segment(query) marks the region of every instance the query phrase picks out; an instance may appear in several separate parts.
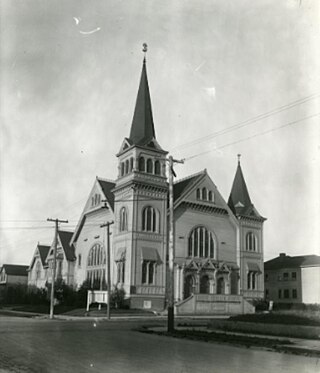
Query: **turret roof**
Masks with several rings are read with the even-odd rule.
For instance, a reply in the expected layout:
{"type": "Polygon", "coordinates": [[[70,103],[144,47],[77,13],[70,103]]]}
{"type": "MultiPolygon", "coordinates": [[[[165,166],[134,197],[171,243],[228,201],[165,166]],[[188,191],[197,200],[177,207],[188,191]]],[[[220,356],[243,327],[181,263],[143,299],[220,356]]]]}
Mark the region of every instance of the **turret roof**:
{"type": "Polygon", "coordinates": [[[231,191],[228,202],[228,205],[235,215],[251,217],[256,218],[262,218],[252,203],[249,194],[246,183],[244,178],[239,159],[236,172],[231,191]]]}

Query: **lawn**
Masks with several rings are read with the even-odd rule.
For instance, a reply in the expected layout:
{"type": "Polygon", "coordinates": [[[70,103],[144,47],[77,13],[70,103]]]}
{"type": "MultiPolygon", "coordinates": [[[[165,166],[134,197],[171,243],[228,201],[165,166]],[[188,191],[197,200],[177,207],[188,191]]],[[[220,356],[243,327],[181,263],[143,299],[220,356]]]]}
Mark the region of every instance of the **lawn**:
{"type": "Polygon", "coordinates": [[[278,311],[280,312],[263,313],[249,314],[233,316],[229,318],[230,321],[234,321],[251,322],[269,324],[299,325],[312,326],[320,326],[320,312],[300,311],[278,311]]]}

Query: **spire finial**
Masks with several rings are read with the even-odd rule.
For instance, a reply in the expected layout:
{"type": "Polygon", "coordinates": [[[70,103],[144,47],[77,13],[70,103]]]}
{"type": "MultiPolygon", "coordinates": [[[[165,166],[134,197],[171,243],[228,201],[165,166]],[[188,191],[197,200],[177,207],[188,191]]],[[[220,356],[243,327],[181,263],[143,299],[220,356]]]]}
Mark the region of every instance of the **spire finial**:
{"type": "Polygon", "coordinates": [[[144,54],[144,59],[143,61],[145,64],[146,60],[146,53],[148,49],[148,47],[147,43],[143,43],[143,49],[142,50],[144,54]]]}
{"type": "Polygon", "coordinates": [[[237,155],[238,159],[238,163],[240,166],[240,162],[241,154],[239,154],[237,155]]]}

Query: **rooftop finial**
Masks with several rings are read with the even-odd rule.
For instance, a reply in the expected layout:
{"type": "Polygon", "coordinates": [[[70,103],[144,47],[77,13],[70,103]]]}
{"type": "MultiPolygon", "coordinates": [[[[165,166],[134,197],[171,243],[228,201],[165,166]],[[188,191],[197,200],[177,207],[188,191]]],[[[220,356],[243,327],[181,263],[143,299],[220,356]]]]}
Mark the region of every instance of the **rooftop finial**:
{"type": "Polygon", "coordinates": [[[142,50],[144,54],[144,60],[143,60],[145,64],[146,60],[146,53],[148,49],[148,45],[145,43],[143,43],[143,49],[142,50]]]}
{"type": "Polygon", "coordinates": [[[238,163],[240,166],[240,162],[241,154],[239,154],[237,155],[238,159],[238,163]]]}

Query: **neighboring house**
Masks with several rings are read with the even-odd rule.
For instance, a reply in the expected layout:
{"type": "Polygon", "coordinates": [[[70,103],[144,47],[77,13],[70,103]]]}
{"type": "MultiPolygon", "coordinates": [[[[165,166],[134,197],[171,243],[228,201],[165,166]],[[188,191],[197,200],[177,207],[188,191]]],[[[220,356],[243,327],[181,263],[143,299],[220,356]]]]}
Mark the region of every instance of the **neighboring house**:
{"type": "MultiPolygon", "coordinates": [[[[70,269],[74,265],[74,277],[70,275],[69,282],[78,287],[86,280],[92,282],[106,279],[106,265],[107,245],[106,228],[100,227],[103,223],[112,221],[110,242],[111,284],[124,288],[132,308],[143,308],[164,309],[166,296],[168,228],[168,187],[166,169],[168,152],[162,149],[156,139],[146,68],[144,60],[136,104],[129,138],[125,138],[118,153],[118,177],[114,182],[97,177],[70,243],[70,269]],[[78,261],[74,257],[73,247],[78,261]]],[[[264,297],[263,264],[263,218],[252,204],[242,172],[239,160],[228,203],[223,198],[214,182],[205,170],[176,182],[174,186],[175,262],[175,298],[177,310],[184,312],[245,312],[244,301],[264,297]]],[[[52,261],[52,248],[48,257],[52,261]]],[[[58,256],[64,253],[61,247],[58,256]]]]}
{"type": "Polygon", "coordinates": [[[46,261],[46,259],[50,249],[50,246],[42,245],[38,244],[36,248],[35,252],[30,265],[28,269],[28,286],[35,286],[39,288],[44,288],[48,279],[48,264],[46,261]]]}
{"type": "MultiPolygon", "coordinates": [[[[56,256],[56,279],[62,279],[67,285],[71,286],[75,286],[74,277],[74,272],[76,261],[75,251],[74,247],[70,242],[73,235],[73,232],[58,230],[58,238],[56,256]]],[[[46,262],[48,265],[48,271],[47,280],[50,284],[52,282],[53,256],[54,251],[55,239],[50,248],[46,258],[46,262]]]]}
{"type": "Polygon", "coordinates": [[[265,277],[265,295],[266,299],[279,303],[302,303],[309,304],[316,303],[320,304],[320,256],[314,255],[289,256],[284,253],[280,253],[279,257],[272,259],[264,263],[265,277]]]}
{"type": "Polygon", "coordinates": [[[28,281],[28,271],[27,273],[28,266],[22,265],[7,264],[3,264],[1,268],[0,269],[0,286],[7,286],[21,284],[26,285],[28,281]]]}

